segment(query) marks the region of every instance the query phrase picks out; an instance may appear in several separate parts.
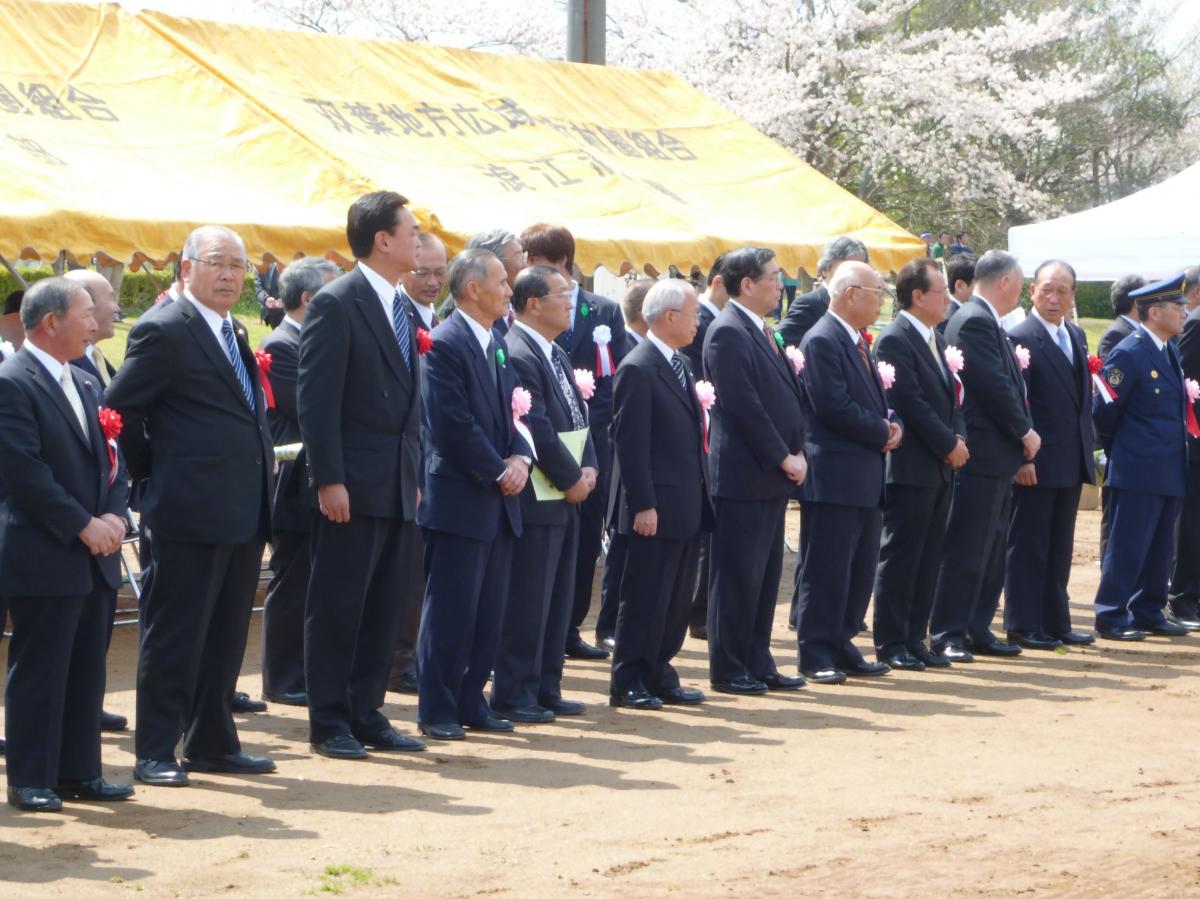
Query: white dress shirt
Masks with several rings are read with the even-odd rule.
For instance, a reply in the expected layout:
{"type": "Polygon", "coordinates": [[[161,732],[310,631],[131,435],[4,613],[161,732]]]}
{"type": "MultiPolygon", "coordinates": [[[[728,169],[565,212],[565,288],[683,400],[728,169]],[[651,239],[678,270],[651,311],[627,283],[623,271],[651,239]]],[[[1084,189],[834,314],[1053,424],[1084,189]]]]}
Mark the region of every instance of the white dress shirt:
{"type": "Polygon", "coordinates": [[[514,322],[514,326],[520,328],[531,337],[548,361],[553,365],[553,349],[551,343],[542,335],[533,328],[518,319],[514,322]]]}
{"type": "Polygon", "coordinates": [[[759,330],[763,332],[765,325],[765,321],[761,316],[745,307],[745,306],[730,297],[729,303],[748,316],[759,330]]]}
{"type": "Polygon", "coordinates": [[[385,314],[385,318],[390,324],[393,320],[392,313],[394,300],[398,285],[390,284],[380,275],[361,261],[356,264],[380,299],[385,314]]]}
{"type": "Polygon", "coordinates": [[[492,335],[490,329],[485,328],[469,315],[459,309],[455,314],[461,314],[479,343],[486,360],[488,348],[492,340],[492,335]]]}
{"type": "Polygon", "coordinates": [[[1051,338],[1052,342],[1061,349],[1061,344],[1059,340],[1059,331],[1066,333],[1068,350],[1067,355],[1068,360],[1073,363],[1074,359],[1073,345],[1071,344],[1070,335],[1065,320],[1061,324],[1056,325],[1046,320],[1040,315],[1035,307],[1033,311],[1033,317],[1043,325],[1051,338]]]}
{"type": "Polygon", "coordinates": [[[828,314],[832,316],[846,331],[850,337],[851,341],[857,346],[858,342],[862,339],[861,333],[856,329],[835,313],[831,309],[828,314]]]}
{"type": "Polygon", "coordinates": [[[654,334],[652,330],[647,332],[647,338],[664,356],[670,364],[676,351],[672,349],[654,334]]]}

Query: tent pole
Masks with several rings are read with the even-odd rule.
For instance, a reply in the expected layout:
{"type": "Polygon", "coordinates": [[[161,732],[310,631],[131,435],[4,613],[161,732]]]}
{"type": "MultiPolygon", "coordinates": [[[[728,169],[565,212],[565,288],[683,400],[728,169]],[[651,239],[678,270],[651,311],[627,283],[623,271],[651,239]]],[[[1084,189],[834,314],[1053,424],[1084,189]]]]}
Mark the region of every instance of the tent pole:
{"type": "Polygon", "coordinates": [[[28,285],[13,265],[0,253],[0,262],[4,267],[16,280],[22,290],[27,289],[28,285]]]}

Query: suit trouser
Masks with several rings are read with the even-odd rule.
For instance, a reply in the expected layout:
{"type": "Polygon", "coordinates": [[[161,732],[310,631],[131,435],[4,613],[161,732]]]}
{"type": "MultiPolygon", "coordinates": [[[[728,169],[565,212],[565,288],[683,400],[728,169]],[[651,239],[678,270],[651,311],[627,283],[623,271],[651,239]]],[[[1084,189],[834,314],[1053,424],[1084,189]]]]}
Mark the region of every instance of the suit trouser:
{"type": "Polygon", "coordinates": [[[1200,600],[1200,464],[1190,464],[1187,468],[1186,494],[1183,500],[1178,522],[1174,568],[1171,576],[1170,597],[1172,603],[1178,603],[1193,615],[1200,600]]]}
{"type": "Polygon", "coordinates": [[[307,690],[311,741],[317,743],[347,733],[366,740],[391,726],[379,710],[383,705],[401,605],[410,545],[418,537],[415,523],[401,519],[352,515],[349,521],[340,525],[319,517],[312,535],[312,569],[306,601],[304,629],[305,682],[307,690]]]}
{"type": "Polygon", "coordinates": [[[608,425],[606,422],[603,427],[592,427],[591,432],[597,460],[598,474],[596,487],[580,505],[579,514],[579,534],[574,586],[573,606],[569,623],[568,638],[577,637],[591,605],[596,564],[600,554],[609,503],[609,488],[612,471],[612,448],[608,425]]]}
{"type": "Polygon", "coordinates": [[[1107,551],[1107,547],[1111,525],[1111,490],[1106,484],[1100,488],[1101,521],[1100,526],[1100,558],[1103,559],[1107,551]]]}
{"type": "Polygon", "coordinates": [[[879,558],[874,587],[873,640],[878,655],[882,656],[923,645],[926,637],[946,535],[946,527],[953,489],[953,479],[934,487],[894,484],[887,484],[879,558]]]}
{"type": "Polygon", "coordinates": [[[577,539],[577,528],[569,525],[525,525],[522,536],[513,543],[510,583],[494,671],[491,706],[498,710],[536,705],[542,690],[547,633],[551,628],[551,614],[557,602],[557,620],[552,627],[556,635],[561,631],[562,638],[554,648],[559,660],[560,675],[565,631],[560,625],[569,613],[569,594],[555,595],[556,586],[562,586],[563,560],[570,562],[569,580],[565,584],[569,592],[575,568],[574,546],[567,547],[569,530],[572,545],[577,539]]]}
{"type": "Polygon", "coordinates": [[[484,541],[433,529],[426,530],[426,566],[429,574],[418,642],[418,664],[419,686],[418,719],[422,724],[476,723],[491,714],[482,692],[495,663],[508,591],[512,557],[513,535],[506,520],[501,520],[495,539],[484,541]]]}
{"type": "Polygon", "coordinates": [[[939,651],[951,640],[965,643],[967,639],[983,643],[992,639],[990,628],[997,609],[1004,578],[1004,562],[1011,501],[1011,478],[970,474],[960,470],[952,499],[945,547],[930,621],[931,643],[934,652],[939,651]]]}
{"type": "Polygon", "coordinates": [[[398,624],[398,632],[392,659],[389,680],[389,685],[402,675],[416,672],[416,649],[426,585],[426,573],[424,567],[424,531],[417,527],[415,538],[412,542],[408,562],[405,566],[406,575],[402,595],[402,604],[398,624]]]}
{"type": "Polygon", "coordinates": [[[275,531],[270,565],[273,575],[267,587],[262,623],[262,690],[267,696],[303,692],[305,688],[304,663],[304,629],[305,605],[312,565],[309,533],[297,531],[275,531]]]}
{"type": "Polygon", "coordinates": [[[711,532],[702,532],[697,543],[697,572],[695,580],[695,586],[690,606],[689,625],[693,627],[706,627],[707,619],[709,584],[709,575],[711,551],[711,532]]]}
{"type": "Polygon", "coordinates": [[[682,539],[664,539],[633,534],[628,536],[628,553],[623,572],[610,689],[610,694],[615,696],[640,686],[659,696],[679,686],[679,677],[670,662],[682,647],[687,630],[697,568],[698,536],[682,539]]]}
{"type": "Polygon", "coordinates": [[[1102,562],[1101,577],[1094,603],[1097,629],[1111,629],[1124,626],[1156,625],[1163,623],[1175,529],[1181,505],[1181,498],[1140,493],[1136,491],[1111,488],[1112,524],[1107,552],[1102,562]]]}
{"type": "Polygon", "coordinates": [[[1004,613],[1004,628],[1009,631],[1034,631],[1056,636],[1064,634],[1071,629],[1068,588],[1073,552],[1073,544],[1081,486],[1067,488],[1027,487],[1016,485],[1013,489],[1012,516],[1008,534],[1004,613]]]}
{"type": "Polygon", "coordinates": [[[150,591],[143,594],[139,615],[141,635],[137,679],[135,745],[138,759],[172,760],[180,735],[184,734],[184,755],[211,757],[241,750],[230,704],[242,661],[264,545],[261,539],[241,544],[201,544],[154,538],[154,575],[150,591]]]}
{"type": "Polygon", "coordinates": [[[852,642],[868,606],[878,558],[882,515],[879,507],[856,507],[806,501],[801,508],[805,541],[801,549],[802,554],[797,626],[799,650],[798,664],[802,671],[859,665],[863,656],[852,642]]]}
{"type": "Polygon", "coordinates": [[[621,580],[627,554],[628,536],[620,534],[614,526],[609,529],[609,549],[605,557],[601,583],[601,603],[596,622],[596,639],[612,638],[615,634],[619,605],[621,580]]]}
{"type": "Polygon", "coordinates": [[[710,680],[727,681],[746,674],[760,679],[778,672],[769,646],[782,564],[784,521],[788,499],[784,496],[772,500],[746,501],[719,498],[715,500],[716,524],[712,539],[708,620],[710,680]]]}
{"type": "Polygon", "coordinates": [[[53,788],[60,783],[90,780],[101,776],[100,743],[100,716],[105,684],[105,634],[110,595],[116,592],[102,584],[83,596],[19,597],[8,600],[14,624],[8,658],[8,678],[5,696],[6,770],[9,786],[53,788]]]}

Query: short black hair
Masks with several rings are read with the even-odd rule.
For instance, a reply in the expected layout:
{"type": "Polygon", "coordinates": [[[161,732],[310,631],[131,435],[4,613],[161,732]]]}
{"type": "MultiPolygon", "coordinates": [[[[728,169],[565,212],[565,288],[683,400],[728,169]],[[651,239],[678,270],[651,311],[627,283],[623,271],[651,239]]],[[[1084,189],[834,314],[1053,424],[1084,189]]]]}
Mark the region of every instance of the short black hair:
{"type": "Polygon", "coordinates": [[[953,292],[958,282],[962,281],[969,285],[974,283],[975,277],[975,268],[978,257],[973,254],[963,253],[949,258],[946,263],[946,273],[949,291],[953,292]]]}
{"type": "Polygon", "coordinates": [[[548,277],[558,273],[556,269],[542,265],[525,267],[515,278],[512,290],[511,304],[514,311],[519,314],[524,312],[531,298],[543,299],[549,294],[549,288],[548,277]]]}
{"type": "Polygon", "coordinates": [[[1115,317],[1129,314],[1133,307],[1134,303],[1129,294],[1145,286],[1147,282],[1142,276],[1135,274],[1130,274],[1121,277],[1112,283],[1110,290],[1110,303],[1115,317]]]}
{"type": "Polygon", "coordinates": [[[962,238],[968,235],[969,232],[965,231],[960,231],[955,234],[955,239],[961,242],[962,238]]]}
{"type": "Polygon", "coordinates": [[[1042,270],[1050,266],[1060,266],[1066,269],[1069,273],[1071,277],[1073,290],[1077,285],[1077,278],[1076,273],[1073,267],[1065,261],[1058,259],[1051,259],[1043,262],[1037,267],[1034,273],[1033,280],[1035,283],[1042,270]]]}
{"type": "Polygon", "coordinates": [[[60,319],[66,317],[69,307],[71,294],[78,291],[86,293],[86,289],[80,284],[61,276],[56,276],[39,280],[25,291],[20,309],[22,326],[28,332],[37,327],[47,314],[53,314],[60,319]]]}
{"type": "Polygon", "coordinates": [[[706,286],[710,287],[718,276],[723,276],[722,266],[728,253],[721,253],[714,261],[708,273],[706,281],[706,286]]]}
{"type": "Polygon", "coordinates": [[[391,234],[398,224],[399,210],[408,204],[407,198],[393,191],[377,191],[362,196],[351,205],[347,215],[347,238],[353,256],[358,259],[368,258],[373,251],[375,235],[381,231],[391,234]]]}
{"type": "Polygon", "coordinates": [[[727,293],[732,297],[740,296],[742,279],[749,277],[752,281],[762,277],[764,266],[777,255],[774,250],[763,247],[746,247],[728,252],[722,265],[722,274],[727,293]]]}
{"type": "Polygon", "coordinates": [[[941,271],[936,261],[929,258],[918,258],[907,263],[899,272],[896,279],[896,304],[899,309],[908,309],[912,306],[913,293],[917,290],[926,291],[930,290],[930,271],[941,271]]]}
{"type": "Polygon", "coordinates": [[[4,304],[3,314],[7,315],[14,313],[19,313],[21,304],[25,291],[23,290],[17,290],[8,295],[4,304]]]}

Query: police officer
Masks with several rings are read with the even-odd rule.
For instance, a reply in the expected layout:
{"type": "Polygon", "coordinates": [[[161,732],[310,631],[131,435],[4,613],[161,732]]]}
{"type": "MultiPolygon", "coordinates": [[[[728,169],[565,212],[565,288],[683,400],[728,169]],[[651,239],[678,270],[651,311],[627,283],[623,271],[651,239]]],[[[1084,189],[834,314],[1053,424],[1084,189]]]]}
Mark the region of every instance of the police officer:
{"type": "Polygon", "coordinates": [[[1142,327],[1123,339],[1107,356],[1094,397],[1094,417],[1108,463],[1112,523],[1095,602],[1096,632],[1105,639],[1142,640],[1146,635],[1185,636],[1188,629],[1164,615],[1176,523],[1185,491],[1187,394],[1178,351],[1169,340],[1182,332],[1186,314],[1182,289],[1183,273],[1132,292],[1142,327]]]}

